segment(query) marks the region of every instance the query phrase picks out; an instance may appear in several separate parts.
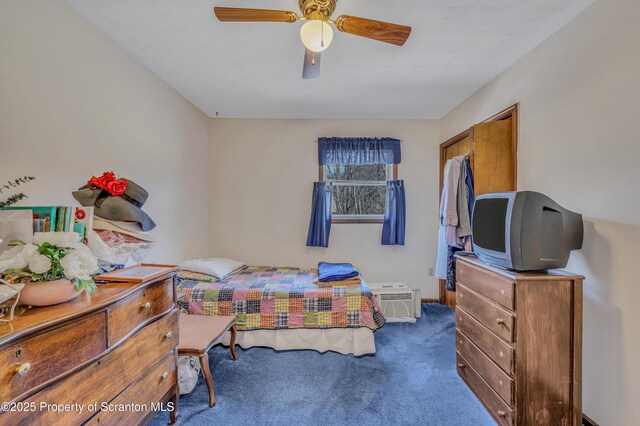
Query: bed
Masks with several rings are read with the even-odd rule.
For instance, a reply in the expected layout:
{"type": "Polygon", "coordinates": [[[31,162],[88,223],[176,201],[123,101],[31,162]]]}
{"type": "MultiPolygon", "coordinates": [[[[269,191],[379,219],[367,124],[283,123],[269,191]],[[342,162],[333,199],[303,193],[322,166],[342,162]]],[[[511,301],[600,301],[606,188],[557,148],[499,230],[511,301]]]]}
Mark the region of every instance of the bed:
{"type": "Polygon", "coordinates": [[[289,267],[255,266],[245,266],[220,279],[207,275],[185,271],[179,272],[176,278],[181,300],[181,307],[191,314],[208,315],[235,315],[238,334],[236,341],[242,347],[266,346],[279,350],[302,349],[313,349],[321,352],[334,351],[345,354],[361,355],[375,353],[374,331],[385,324],[385,319],[370,289],[364,281],[360,285],[325,287],[316,285],[317,273],[315,269],[289,267]]]}

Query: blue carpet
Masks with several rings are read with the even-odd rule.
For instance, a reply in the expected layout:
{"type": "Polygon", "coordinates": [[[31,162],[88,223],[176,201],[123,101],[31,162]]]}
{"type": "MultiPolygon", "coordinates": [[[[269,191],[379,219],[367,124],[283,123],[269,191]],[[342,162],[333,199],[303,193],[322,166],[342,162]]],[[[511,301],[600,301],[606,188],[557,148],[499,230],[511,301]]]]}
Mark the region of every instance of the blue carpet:
{"type": "MultiPolygon", "coordinates": [[[[178,425],[269,425],[273,424],[330,425],[495,425],[494,421],[476,398],[458,376],[455,367],[455,314],[446,307],[435,304],[422,304],[422,318],[415,323],[389,323],[375,333],[377,354],[360,357],[347,356],[329,352],[324,354],[313,351],[276,351],[265,348],[238,349],[239,361],[233,362],[228,349],[220,346],[211,349],[209,355],[216,396],[216,406],[209,409],[207,389],[202,374],[193,393],[180,397],[178,425]]],[[[167,425],[168,413],[160,413],[153,420],[152,425],[167,425]]]]}

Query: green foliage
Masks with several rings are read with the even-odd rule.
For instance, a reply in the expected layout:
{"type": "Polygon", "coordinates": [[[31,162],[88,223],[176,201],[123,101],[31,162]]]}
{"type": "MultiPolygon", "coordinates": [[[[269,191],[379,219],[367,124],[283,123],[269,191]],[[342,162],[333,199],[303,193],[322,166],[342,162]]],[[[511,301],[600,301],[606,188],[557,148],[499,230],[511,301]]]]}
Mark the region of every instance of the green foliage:
{"type": "Polygon", "coordinates": [[[47,256],[51,260],[52,268],[47,273],[39,275],[40,274],[33,274],[34,282],[55,280],[63,277],[63,269],[59,262],[67,253],[67,249],[56,246],[46,242],[38,248],[38,253],[47,256]]]}
{"type": "Polygon", "coordinates": [[[89,294],[93,294],[94,293],[96,289],[96,285],[94,281],[95,280],[89,279],[91,280],[85,280],[73,279],[72,281],[75,288],[75,289],[79,291],[84,290],[88,292],[89,294]]]}

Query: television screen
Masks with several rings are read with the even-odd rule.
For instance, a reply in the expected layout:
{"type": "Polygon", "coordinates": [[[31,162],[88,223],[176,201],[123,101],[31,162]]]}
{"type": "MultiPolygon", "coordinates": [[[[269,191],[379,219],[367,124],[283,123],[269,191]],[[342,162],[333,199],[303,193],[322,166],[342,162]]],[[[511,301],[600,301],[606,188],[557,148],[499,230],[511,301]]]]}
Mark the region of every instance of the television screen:
{"type": "Polygon", "coordinates": [[[477,200],[474,207],[473,218],[473,236],[474,244],[486,249],[502,253],[506,253],[506,240],[505,236],[507,215],[509,200],[508,198],[486,198],[477,200]]]}

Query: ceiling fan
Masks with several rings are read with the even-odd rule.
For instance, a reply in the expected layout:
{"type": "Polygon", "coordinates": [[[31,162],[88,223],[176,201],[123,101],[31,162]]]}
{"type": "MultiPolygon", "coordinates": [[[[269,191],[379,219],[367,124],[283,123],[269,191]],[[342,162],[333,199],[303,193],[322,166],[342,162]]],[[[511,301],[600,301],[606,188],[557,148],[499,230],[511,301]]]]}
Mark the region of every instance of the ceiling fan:
{"type": "Polygon", "coordinates": [[[318,78],[320,73],[320,55],[331,43],[333,39],[333,30],[329,24],[334,25],[339,31],[380,41],[400,46],[404,45],[411,32],[411,27],[347,15],[341,15],[336,20],[330,19],[336,8],[337,0],[298,0],[299,6],[302,16],[298,16],[296,12],[275,10],[240,8],[214,7],[214,13],[221,22],[280,22],[291,23],[301,20],[307,21],[301,28],[300,33],[302,41],[305,47],[305,54],[303,70],[303,78],[308,79],[318,78]]]}

